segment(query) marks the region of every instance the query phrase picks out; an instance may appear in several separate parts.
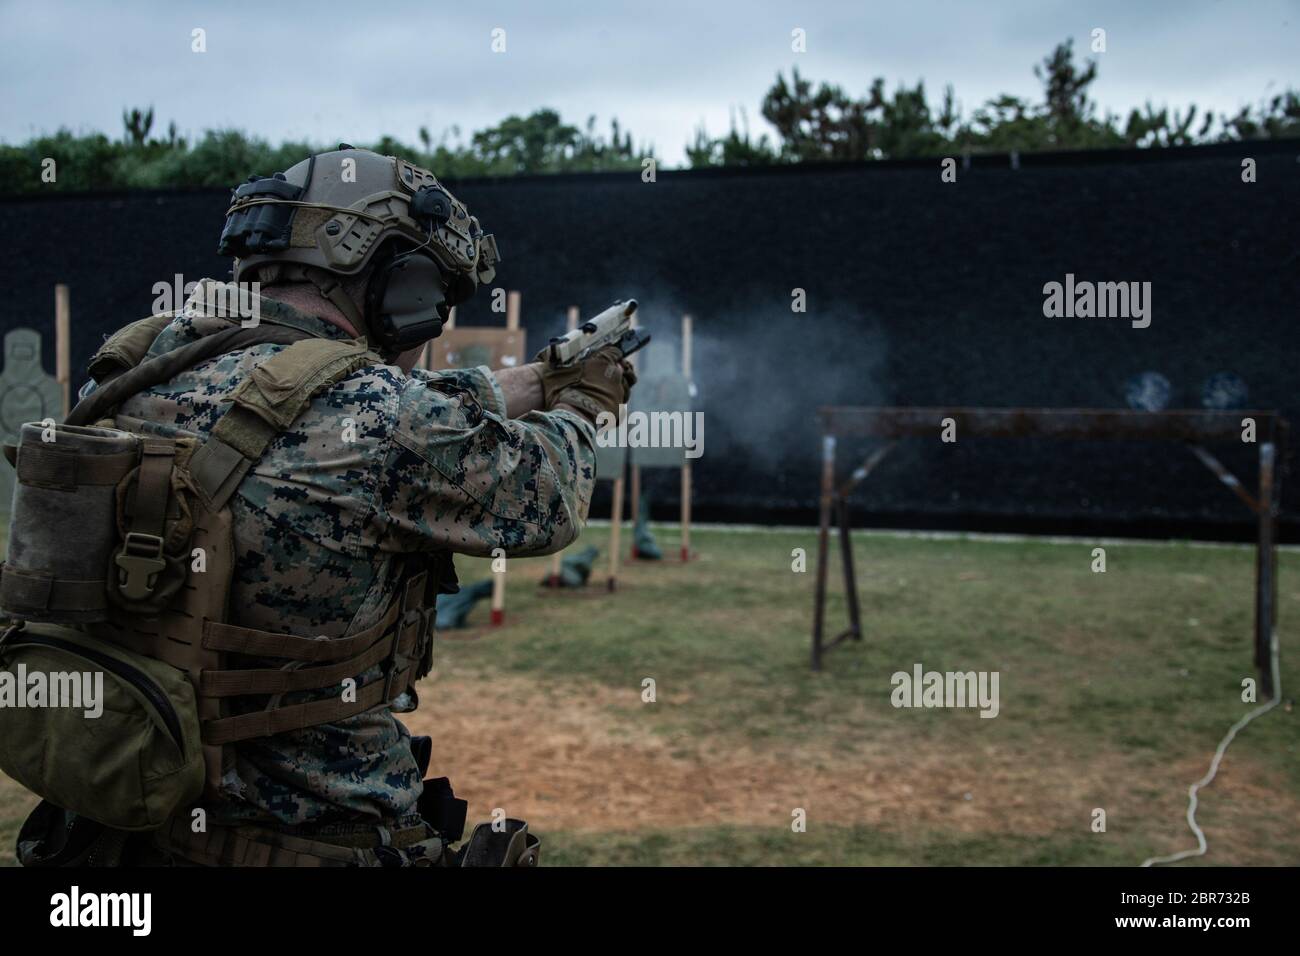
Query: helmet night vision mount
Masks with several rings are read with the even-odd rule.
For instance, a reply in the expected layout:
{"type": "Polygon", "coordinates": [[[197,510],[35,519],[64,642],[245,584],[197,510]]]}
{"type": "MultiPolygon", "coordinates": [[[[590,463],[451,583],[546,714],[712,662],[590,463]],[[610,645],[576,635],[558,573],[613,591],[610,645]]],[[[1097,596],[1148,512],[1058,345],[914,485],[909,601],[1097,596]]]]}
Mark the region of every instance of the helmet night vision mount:
{"type": "Polygon", "coordinates": [[[269,178],[254,176],[233,191],[217,253],[236,257],[234,281],[257,279],[267,285],[288,281],[312,281],[381,351],[396,354],[439,335],[450,307],[468,300],[480,284],[492,281],[499,256],[494,236],[482,232],[478,220],[438,182],[434,174],[405,160],[343,145],[337,150],[314,155],[269,178]],[[363,315],[339,286],[339,278],[359,273],[373,263],[375,271],[368,282],[363,315]]]}

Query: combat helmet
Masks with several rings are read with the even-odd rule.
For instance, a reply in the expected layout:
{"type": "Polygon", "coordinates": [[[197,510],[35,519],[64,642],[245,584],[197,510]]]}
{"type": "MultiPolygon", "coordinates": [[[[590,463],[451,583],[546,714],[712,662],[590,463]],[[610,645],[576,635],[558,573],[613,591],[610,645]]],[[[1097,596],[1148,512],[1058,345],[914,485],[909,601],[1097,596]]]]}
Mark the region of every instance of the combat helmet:
{"type": "Polygon", "coordinates": [[[483,233],[478,221],[429,171],[403,159],[341,144],[339,149],[316,154],[269,178],[254,176],[234,189],[217,253],[236,257],[234,281],[266,283],[310,280],[381,349],[395,353],[439,335],[449,307],[468,300],[480,284],[492,281],[499,256],[494,236],[483,233]],[[365,311],[361,314],[339,286],[339,277],[355,275],[373,263],[376,269],[368,284],[365,311]]]}

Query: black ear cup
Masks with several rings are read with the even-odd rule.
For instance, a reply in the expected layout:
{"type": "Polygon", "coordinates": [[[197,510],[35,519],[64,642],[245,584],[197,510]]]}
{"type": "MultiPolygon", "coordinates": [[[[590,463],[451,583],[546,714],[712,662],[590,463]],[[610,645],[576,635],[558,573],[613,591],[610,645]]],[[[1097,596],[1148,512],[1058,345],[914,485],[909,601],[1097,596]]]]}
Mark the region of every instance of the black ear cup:
{"type": "Polygon", "coordinates": [[[473,279],[463,274],[457,274],[450,281],[448,291],[448,297],[450,305],[460,305],[473,297],[477,287],[473,279]]]}
{"type": "Polygon", "coordinates": [[[394,256],[378,265],[367,289],[367,319],[373,344],[388,352],[396,353],[404,351],[440,335],[449,310],[441,270],[432,259],[417,252],[406,252],[394,256]]]}

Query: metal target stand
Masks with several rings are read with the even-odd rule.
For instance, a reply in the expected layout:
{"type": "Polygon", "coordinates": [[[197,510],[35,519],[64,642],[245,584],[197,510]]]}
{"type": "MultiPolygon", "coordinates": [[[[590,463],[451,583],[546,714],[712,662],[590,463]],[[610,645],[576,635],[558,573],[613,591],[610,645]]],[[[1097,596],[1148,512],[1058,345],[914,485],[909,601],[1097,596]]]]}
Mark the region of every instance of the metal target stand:
{"type": "Polygon", "coordinates": [[[1275,411],[1211,411],[1189,410],[1152,412],[1100,409],[865,407],[828,406],[819,409],[822,434],[822,462],[819,533],[811,657],[812,670],[821,671],[824,653],[846,640],[862,641],[861,613],[857,593],[850,535],[849,497],[902,438],[934,437],[944,419],[952,419],[961,438],[1036,438],[1090,440],[1167,441],[1181,442],[1257,515],[1254,659],[1263,695],[1272,697],[1271,648],[1276,620],[1278,491],[1288,423],[1275,411]],[[1243,419],[1254,419],[1259,465],[1258,488],[1255,495],[1202,445],[1212,442],[1241,442],[1243,419]],[[828,640],[824,636],[829,553],[832,521],[837,527],[850,625],[828,640]],[[886,438],[844,482],[836,485],[835,460],[837,441],[842,438],[886,438]]]}

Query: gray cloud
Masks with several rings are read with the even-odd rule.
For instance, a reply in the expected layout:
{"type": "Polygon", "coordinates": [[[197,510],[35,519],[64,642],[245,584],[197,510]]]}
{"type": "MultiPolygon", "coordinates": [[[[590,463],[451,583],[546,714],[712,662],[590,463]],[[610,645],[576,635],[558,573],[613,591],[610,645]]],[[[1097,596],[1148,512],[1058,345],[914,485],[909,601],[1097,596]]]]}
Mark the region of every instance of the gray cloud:
{"type": "Polygon", "coordinates": [[[154,104],[161,129],[172,119],[184,133],[231,125],[268,137],[366,141],[387,133],[413,142],[421,124],[435,133],[457,124],[466,132],[548,104],[576,123],[594,112],[603,131],[612,115],[672,164],[684,161],[682,146],[702,120],[714,134],[724,132],[732,109],[744,108],[756,133],[765,130],[758,103],[777,71],[797,66],[811,78],[832,80],[860,93],[879,74],[891,85],[924,79],[933,100],[951,82],[967,112],[1000,91],[1037,98],[1032,68],[1059,40],[1074,36],[1076,51],[1087,52],[1089,32],[1099,25],[1109,34],[1095,95],[1119,113],[1146,101],[1230,111],[1294,82],[1300,8],[1294,0],[1259,0],[1246,5],[1200,0],[1079,4],[1060,0],[1013,0],[989,4],[913,0],[908,3],[762,3],[722,0],[588,5],[561,0],[476,5],[328,0],[307,3],[210,3],[187,0],[109,4],[79,0],[1,3],[0,138],[11,142],[61,126],[119,134],[123,107],[154,104]],[[507,30],[507,53],[492,54],[489,35],[496,26],[507,30]],[[190,31],[205,28],[209,52],[190,53],[190,31]],[[807,30],[808,53],[791,53],[790,30],[807,30]]]}

